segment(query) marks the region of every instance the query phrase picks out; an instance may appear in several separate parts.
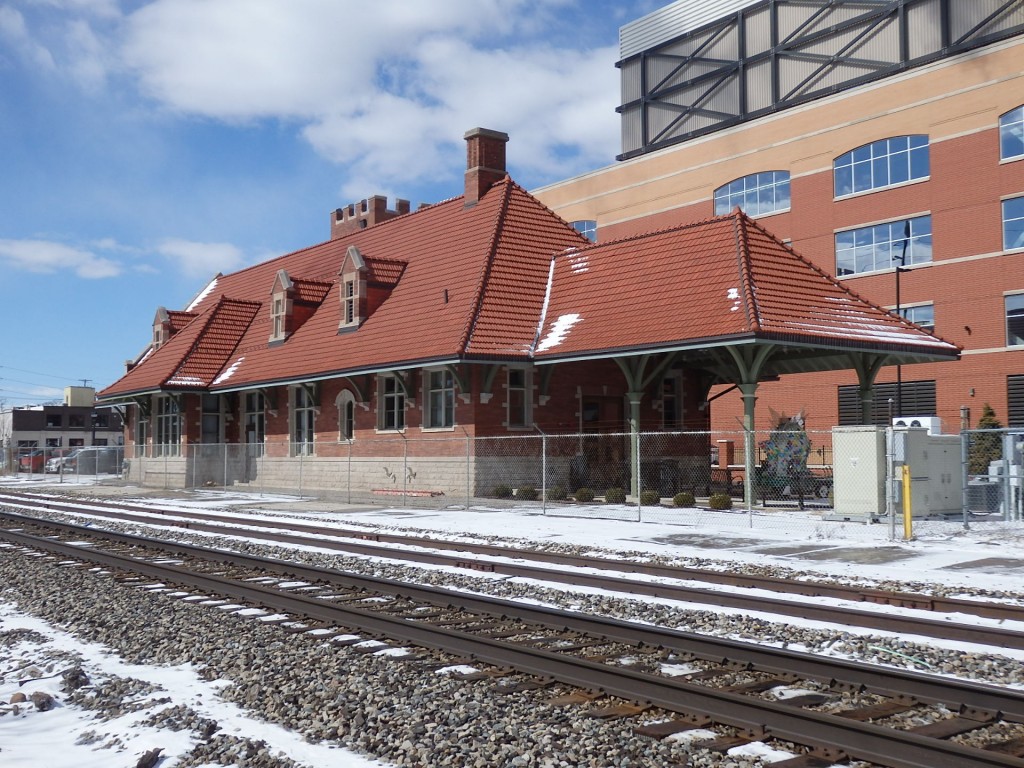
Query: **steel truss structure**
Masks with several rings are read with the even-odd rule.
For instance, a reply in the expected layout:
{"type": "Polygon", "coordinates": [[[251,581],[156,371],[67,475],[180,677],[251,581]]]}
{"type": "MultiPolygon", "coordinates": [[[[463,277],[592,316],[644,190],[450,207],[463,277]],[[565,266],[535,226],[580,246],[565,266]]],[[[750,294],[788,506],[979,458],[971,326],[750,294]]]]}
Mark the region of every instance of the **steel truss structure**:
{"type": "Polygon", "coordinates": [[[721,19],[655,45],[620,61],[623,103],[617,110],[622,116],[622,160],[766,115],[956,54],[1024,33],[1024,0],[763,0],[721,19]]]}

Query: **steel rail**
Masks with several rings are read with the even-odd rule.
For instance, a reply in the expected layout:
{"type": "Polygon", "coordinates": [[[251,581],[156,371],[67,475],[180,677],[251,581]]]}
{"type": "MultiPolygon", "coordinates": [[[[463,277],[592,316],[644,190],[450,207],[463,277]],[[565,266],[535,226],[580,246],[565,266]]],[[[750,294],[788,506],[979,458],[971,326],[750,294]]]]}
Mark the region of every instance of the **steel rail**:
{"type": "Polygon", "coordinates": [[[641,702],[686,715],[703,714],[717,722],[783,740],[840,751],[855,759],[866,760],[894,768],[1022,768],[1024,760],[904,731],[900,731],[711,688],[487,638],[471,636],[456,630],[431,626],[300,595],[283,593],[248,582],[236,582],[219,576],[192,572],[176,566],[149,562],[48,539],[43,539],[5,530],[2,535],[24,545],[190,587],[280,611],[381,636],[422,647],[460,655],[625,699],[641,702]]]}
{"type": "MultiPolygon", "coordinates": [[[[575,555],[501,546],[377,532],[369,533],[356,529],[309,525],[172,509],[96,501],[67,503],[54,500],[50,497],[27,494],[0,493],[0,500],[28,507],[83,514],[88,512],[82,507],[93,507],[96,514],[102,514],[101,510],[135,522],[152,523],[153,516],[172,516],[199,522],[210,521],[238,525],[243,522],[259,527],[358,540],[455,551],[481,555],[622,572],[682,580],[701,581],[745,588],[881,604],[944,613],[962,613],[1000,620],[1024,621],[1024,606],[947,597],[787,579],[779,577],[734,573],[682,566],[641,563],[618,559],[575,555]],[[138,517],[129,512],[144,513],[138,517]]],[[[195,530],[220,531],[217,527],[203,528],[190,524],[195,530]]]]}
{"type": "MultiPolygon", "coordinates": [[[[556,570],[512,562],[466,560],[434,552],[388,549],[381,546],[353,541],[334,541],[320,537],[314,539],[283,533],[268,535],[248,529],[228,530],[224,526],[190,521],[186,527],[190,530],[266,539],[276,542],[303,545],[376,557],[445,566],[546,581],[708,605],[798,617],[831,624],[848,625],[896,633],[1024,650],[1024,632],[1002,627],[982,627],[956,622],[837,606],[734,593],[718,590],[635,580],[577,571],[556,570]]],[[[151,524],[155,519],[148,517],[140,521],[151,524]]],[[[332,529],[321,529],[321,536],[329,534],[332,529]]],[[[1024,622],[1024,612],[1018,612],[1017,618],[1024,622]]],[[[14,513],[0,513],[1,518],[14,513]]]]}
{"type": "MultiPolygon", "coordinates": [[[[220,563],[229,562],[272,572],[288,578],[313,582],[322,581],[352,589],[387,594],[429,604],[458,607],[473,613],[500,616],[560,630],[566,630],[633,646],[657,647],[706,660],[747,665],[766,673],[795,674],[825,683],[895,697],[911,697],[923,702],[943,704],[955,709],[1001,713],[1005,719],[1024,723],[1024,691],[986,684],[851,661],[667,628],[552,608],[384,578],[355,574],[335,569],[323,569],[287,561],[88,528],[42,520],[47,525],[80,537],[97,536],[126,545],[161,548],[178,554],[220,563]]],[[[0,539],[12,532],[0,529],[0,539]]]]}

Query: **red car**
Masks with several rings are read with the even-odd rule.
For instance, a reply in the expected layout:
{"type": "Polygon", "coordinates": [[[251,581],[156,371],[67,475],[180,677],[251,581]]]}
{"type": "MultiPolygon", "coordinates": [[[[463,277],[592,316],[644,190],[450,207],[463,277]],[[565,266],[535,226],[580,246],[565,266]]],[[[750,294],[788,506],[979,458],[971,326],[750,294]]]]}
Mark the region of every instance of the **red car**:
{"type": "Polygon", "coordinates": [[[19,454],[18,461],[18,465],[19,471],[28,472],[42,472],[45,464],[46,456],[44,451],[40,449],[31,449],[26,452],[19,454]]]}

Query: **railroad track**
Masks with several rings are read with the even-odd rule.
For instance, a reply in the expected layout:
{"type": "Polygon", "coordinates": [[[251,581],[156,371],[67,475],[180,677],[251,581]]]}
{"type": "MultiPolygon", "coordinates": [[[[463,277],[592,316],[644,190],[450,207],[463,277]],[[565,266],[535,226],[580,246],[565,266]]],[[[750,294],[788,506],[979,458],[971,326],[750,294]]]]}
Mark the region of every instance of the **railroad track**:
{"type": "Polygon", "coordinates": [[[673,716],[648,730],[652,737],[715,723],[737,729],[729,744],[770,738],[801,744],[811,752],[790,762],[790,767],[824,765],[848,757],[895,768],[1024,766],[1024,692],[777,649],[366,576],[47,521],[25,518],[0,528],[9,555],[14,547],[48,551],[62,558],[101,565],[137,587],[146,584],[139,576],[292,615],[339,632],[351,630],[520,671],[536,678],[535,686],[551,680],[580,688],[573,701],[591,701],[595,692],[632,702],[634,713],[653,707],[673,716]],[[764,692],[794,683],[819,691],[786,701],[767,698],[764,692]],[[653,673],[665,659],[694,669],[676,678],[653,673]],[[910,719],[931,721],[905,730],[878,724],[887,721],[906,726],[910,719]],[[1007,724],[1014,724],[1021,738],[999,736],[1007,724]],[[625,652],[643,659],[627,667],[620,662],[625,652]],[[973,747],[950,739],[972,733],[973,747]]]}
{"type": "Polygon", "coordinates": [[[772,597],[747,591],[738,592],[622,577],[622,571],[653,578],[686,581],[701,580],[750,590],[773,591],[812,597],[825,597],[875,605],[888,605],[921,612],[968,614],[994,620],[1024,622],[1024,607],[1001,603],[888,592],[778,578],[725,573],[711,570],[624,561],[398,535],[371,533],[350,529],[267,520],[245,520],[235,516],[190,512],[172,509],[93,502],[69,502],[23,495],[0,494],[0,503],[30,511],[52,511],[75,515],[94,515],[146,525],[168,525],[227,536],[242,536],[291,545],[304,545],[365,556],[436,565],[715,606],[745,611],[798,617],[835,625],[852,625],[902,635],[951,640],[1024,650],[1024,632],[1017,629],[973,624],[925,615],[889,612],[772,597]],[[435,550],[458,551],[452,556],[435,550]],[[545,567],[529,563],[539,562],[558,567],[545,567]]]}

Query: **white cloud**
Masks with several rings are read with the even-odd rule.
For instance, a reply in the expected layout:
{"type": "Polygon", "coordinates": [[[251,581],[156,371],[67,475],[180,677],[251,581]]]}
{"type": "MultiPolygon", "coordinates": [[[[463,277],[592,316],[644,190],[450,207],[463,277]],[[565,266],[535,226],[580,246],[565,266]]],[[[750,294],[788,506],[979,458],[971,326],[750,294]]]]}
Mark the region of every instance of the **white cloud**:
{"type": "Polygon", "coordinates": [[[157,249],[160,254],[166,257],[186,276],[192,278],[208,278],[219,272],[227,273],[245,266],[245,260],[241,251],[233,245],[226,243],[206,243],[175,239],[169,239],[160,244],[157,249]]]}
{"type": "Polygon", "coordinates": [[[0,240],[0,260],[19,270],[45,274],[71,271],[81,278],[92,279],[114,277],[121,274],[122,269],[118,264],[108,259],[97,256],[89,251],[50,241],[38,240],[0,240]]]}
{"type": "Polygon", "coordinates": [[[52,55],[48,49],[34,40],[29,30],[23,15],[16,10],[8,6],[0,6],[0,40],[6,40],[33,65],[47,71],[57,69],[52,55]]]}

